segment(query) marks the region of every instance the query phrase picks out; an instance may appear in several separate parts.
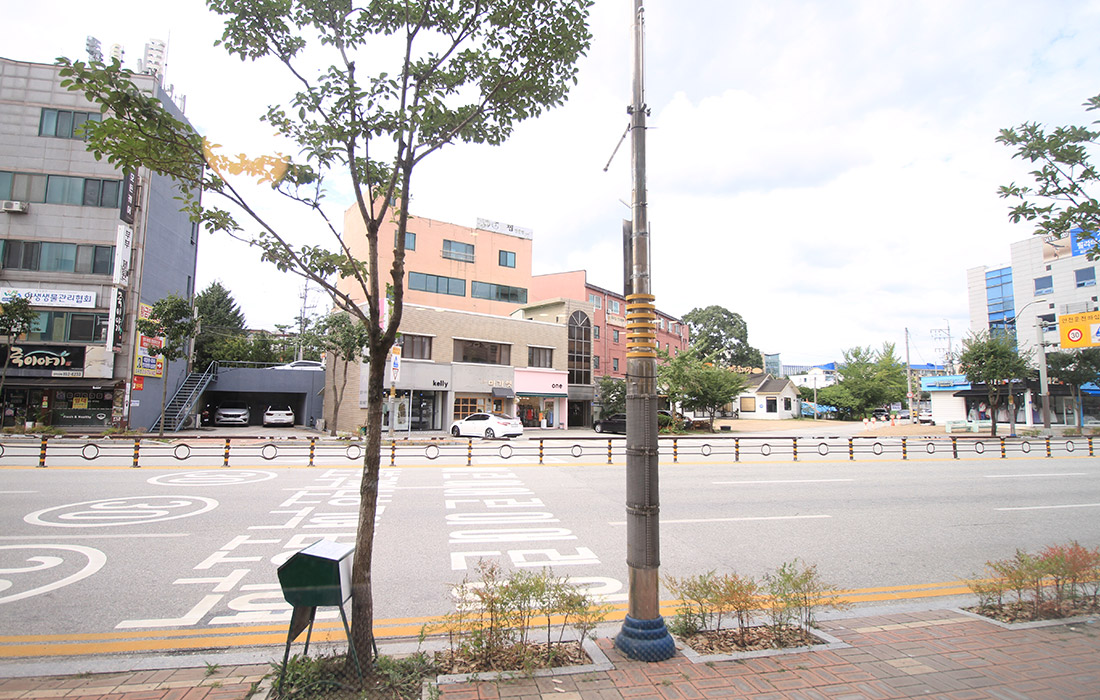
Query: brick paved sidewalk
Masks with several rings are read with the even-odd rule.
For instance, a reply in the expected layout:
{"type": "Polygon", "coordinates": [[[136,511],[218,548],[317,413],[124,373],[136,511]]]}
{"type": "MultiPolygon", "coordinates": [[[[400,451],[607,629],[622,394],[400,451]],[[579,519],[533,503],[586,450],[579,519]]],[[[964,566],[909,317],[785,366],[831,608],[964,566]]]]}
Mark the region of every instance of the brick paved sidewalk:
{"type": "Polygon", "coordinates": [[[99,700],[244,700],[252,695],[254,688],[260,688],[262,679],[271,670],[269,665],[238,666],[157,670],[36,678],[21,678],[0,680],[0,700],[70,699],[99,700]]]}
{"type": "Polygon", "coordinates": [[[1007,629],[950,610],[846,619],[822,623],[819,628],[851,646],[847,648],[695,664],[680,654],[660,664],[626,660],[606,638],[598,641],[616,668],[611,671],[510,681],[442,685],[443,700],[669,700],[713,698],[741,698],[745,700],[872,700],[902,698],[939,698],[955,700],[1062,700],[1072,698],[1100,698],[1100,621],[1023,629],[1007,629]]]}

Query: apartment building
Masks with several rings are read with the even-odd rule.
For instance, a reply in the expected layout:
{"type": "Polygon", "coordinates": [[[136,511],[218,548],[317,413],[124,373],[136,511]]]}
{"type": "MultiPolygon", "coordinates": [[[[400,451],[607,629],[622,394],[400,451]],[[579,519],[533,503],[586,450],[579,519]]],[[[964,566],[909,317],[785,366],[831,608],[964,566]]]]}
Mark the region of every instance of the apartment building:
{"type": "MultiPolygon", "coordinates": [[[[6,422],[41,421],[60,427],[101,427],[126,424],[148,428],[159,416],[162,381],[174,387],[185,368],[181,361],[167,368],[147,351],[161,340],[138,335],[135,320],[168,293],[191,297],[196,265],[197,229],[180,210],[175,183],[147,172],[124,173],[87,153],[80,125],[101,119],[99,107],[61,86],[57,66],[0,59],[0,295],[27,297],[38,316],[29,333],[14,344],[8,362],[3,401],[12,411],[6,422]]],[[[184,118],[154,75],[135,75],[137,86],[157,96],[177,118],[184,118]]]]}
{"type": "MultiPolygon", "coordinates": [[[[396,397],[392,419],[395,432],[448,430],[452,422],[478,412],[494,412],[518,415],[528,428],[562,428],[567,426],[568,372],[566,368],[567,325],[556,320],[550,322],[409,304],[404,305],[401,330],[401,357],[398,377],[392,384],[396,397]]],[[[360,364],[349,367],[348,387],[358,387],[359,402],[346,401],[335,416],[333,402],[325,401],[326,423],[341,431],[355,431],[366,423],[368,365],[360,364]]],[[[388,429],[391,418],[387,407],[383,425],[388,429]]]]}

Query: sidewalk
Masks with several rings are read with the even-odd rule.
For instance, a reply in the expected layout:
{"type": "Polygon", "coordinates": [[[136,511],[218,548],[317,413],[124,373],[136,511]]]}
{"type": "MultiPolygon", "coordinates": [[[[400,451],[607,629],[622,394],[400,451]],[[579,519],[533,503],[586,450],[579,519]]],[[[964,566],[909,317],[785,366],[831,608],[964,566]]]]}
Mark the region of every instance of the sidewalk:
{"type": "MultiPolygon", "coordinates": [[[[850,617],[822,622],[818,628],[841,641],[843,648],[695,663],[681,654],[659,664],[626,660],[606,637],[597,642],[612,663],[613,670],[495,682],[487,681],[441,685],[443,700],[690,700],[710,698],[741,698],[747,700],[873,700],[899,698],[937,698],[957,700],[1055,700],[1100,697],[1100,619],[1067,623],[1028,625],[1008,628],[952,610],[931,611],[850,617]]],[[[0,700],[27,700],[62,697],[107,700],[240,700],[265,697],[273,679],[261,680],[271,667],[252,665],[0,680],[0,700]]]]}

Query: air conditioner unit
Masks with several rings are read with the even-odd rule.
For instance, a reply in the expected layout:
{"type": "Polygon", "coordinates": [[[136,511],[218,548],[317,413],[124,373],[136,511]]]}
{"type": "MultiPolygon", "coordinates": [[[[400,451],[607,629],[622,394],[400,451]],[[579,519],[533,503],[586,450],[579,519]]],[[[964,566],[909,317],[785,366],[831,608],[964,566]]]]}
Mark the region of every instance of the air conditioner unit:
{"type": "Polygon", "coordinates": [[[5,213],[27,213],[29,208],[28,202],[4,200],[0,208],[5,213]]]}

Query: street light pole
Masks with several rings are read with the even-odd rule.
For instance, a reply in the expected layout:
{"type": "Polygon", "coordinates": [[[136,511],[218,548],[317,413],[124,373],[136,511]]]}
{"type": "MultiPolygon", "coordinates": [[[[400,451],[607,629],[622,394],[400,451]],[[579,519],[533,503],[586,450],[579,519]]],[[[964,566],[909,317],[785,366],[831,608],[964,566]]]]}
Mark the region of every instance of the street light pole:
{"type": "Polygon", "coordinates": [[[656,315],[650,275],[650,238],[647,220],[645,138],[647,109],[644,99],[644,29],[642,0],[634,0],[634,37],[633,98],[630,108],[632,141],[633,187],[630,275],[627,298],[626,455],[626,496],[628,587],[628,609],[622,628],[615,641],[616,647],[628,657],[649,662],[662,661],[675,655],[675,645],[659,612],[659,533],[656,315]]]}
{"type": "Polygon", "coordinates": [[[1042,322],[1036,318],[1037,345],[1039,354],[1040,392],[1042,407],[1042,414],[1044,430],[1049,430],[1051,427],[1050,412],[1049,389],[1046,354],[1042,322]]]}

